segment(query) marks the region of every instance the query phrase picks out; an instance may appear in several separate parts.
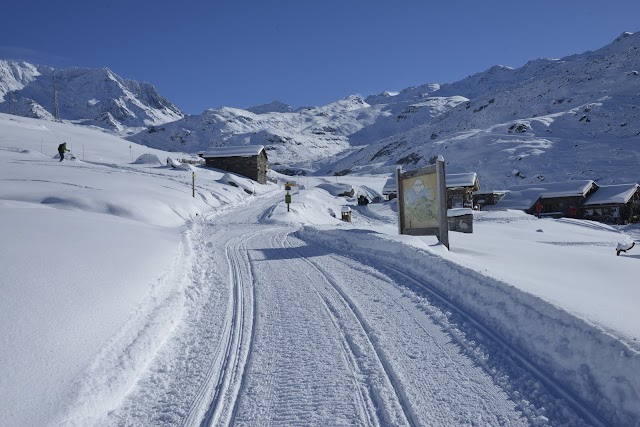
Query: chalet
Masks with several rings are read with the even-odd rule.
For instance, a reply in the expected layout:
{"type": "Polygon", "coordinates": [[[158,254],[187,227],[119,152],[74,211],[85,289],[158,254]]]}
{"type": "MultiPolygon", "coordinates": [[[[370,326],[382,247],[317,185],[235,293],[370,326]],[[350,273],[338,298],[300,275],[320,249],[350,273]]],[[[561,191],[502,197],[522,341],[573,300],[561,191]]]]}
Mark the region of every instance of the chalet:
{"type": "Polygon", "coordinates": [[[207,166],[245,176],[258,182],[258,183],[265,184],[267,180],[267,156],[263,145],[247,145],[245,146],[217,147],[208,149],[202,156],[205,160],[207,166]]]}
{"type": "Polygon", "coordinates": [[[472,196],[473,200],[473,205],[481,209],[485,206],[491,205],[495,205],[506,193],[506,191],[496,191],[484,192],[474,191],[472,196]]]}
{"type": "Polygon", "coordinates": [[[577,215],[580,207],[590,195],[596,192],[598,186],[594,181],[588,180],[583,181],[574,181],[559,183],[541,183],[513,186],[509,190],[495,205],[486,207],[486,209],[497,210],[512,209],[519,210],[523,210],[531,214],[535,214],[535,204],[539,201],[543,206],[541,214],[544,216],[568,217],[577,215]]]}
{"type": "Polygon", "coordinates": [[[583,218],[609,223],[622,224],[633,222],[640,222],[640,185],[636,184],[622,184],[620,185],[613,185],[599,186],[598,190],[590,196],[588,198],[581,207],[580,213],[583,218]]]}
{"type": "Polygon", "coordinates": [[[473,192],[479,190],[479,183],[477,175],[474,171],[467,173],[447,173],[446,176],[447,200],[447,208],[473,208],[473,192]]]}
{"type": "Polygon", "coordinates": [[[387,200],[391,200],[397,197],[397,192],[396,177],[394,176],[390,178],[389,178],[384,185],[382,190],[382,194],[385,198],[387,200]]]}

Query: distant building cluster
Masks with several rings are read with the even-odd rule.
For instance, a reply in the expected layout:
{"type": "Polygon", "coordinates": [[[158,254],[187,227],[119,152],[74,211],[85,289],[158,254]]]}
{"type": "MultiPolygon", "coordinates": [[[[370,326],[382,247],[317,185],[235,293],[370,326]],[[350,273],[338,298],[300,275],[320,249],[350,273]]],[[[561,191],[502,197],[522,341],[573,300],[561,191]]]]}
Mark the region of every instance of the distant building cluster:
{"type": "MultiPolygon", "coordinates": [[[[520,210],[543,217],[564,217],[586,219],[613,224],[640,223],[640,186],[636,183],[612,185],[599,185],[592,180],[574,181],[554,183],[541,183],[513,186],[503,191],[479,192],[479,182],[476,172],[456,174],[446,174],[447,198],[448,208],[471,208],[485,210],[505,210],[509,209],[520,210]]],[[[383,189],[383,194],[388,201],[397,197],[395,178],[389,178],[383,189]]]]}
{"type": "Polygon", "coordinates": [[[492,210],[517,209],[532,214],[538,214],[542,217],[566,217],[586,219],[613,224],[623,224],[640,222],[640,186],[636,183],[612,185],[599,185],[590,180],[553,183],[542,183],[514,186],[500,195],[496,193],[474,193],[475,204],[483,209],[492,210]]]}

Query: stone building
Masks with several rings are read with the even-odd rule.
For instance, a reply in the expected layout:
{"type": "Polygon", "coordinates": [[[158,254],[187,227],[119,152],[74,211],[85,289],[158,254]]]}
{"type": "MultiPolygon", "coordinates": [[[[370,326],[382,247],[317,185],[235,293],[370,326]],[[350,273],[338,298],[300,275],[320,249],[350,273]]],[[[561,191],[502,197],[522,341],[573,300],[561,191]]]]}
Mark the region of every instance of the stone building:
{"type": "Polygon", "coordinates": [[[265,184],[267,180],[267,156],[263,145],[248,145],[246,146],[218,147],[209,149],[200,156],[206,160],[206,166],[241,175],[256,181],[261,184],[265,184]]]}

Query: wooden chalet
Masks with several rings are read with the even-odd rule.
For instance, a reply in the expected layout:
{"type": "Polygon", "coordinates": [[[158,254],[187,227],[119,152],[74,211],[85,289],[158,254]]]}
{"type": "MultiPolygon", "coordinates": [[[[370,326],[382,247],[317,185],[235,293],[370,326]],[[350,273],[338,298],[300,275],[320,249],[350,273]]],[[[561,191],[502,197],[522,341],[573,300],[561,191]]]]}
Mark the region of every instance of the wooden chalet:
{"type": "Polygon", "coordinates": [[[530,214],[536,214],[535,206],[538,201],[543,205],[541,216],[565,217],[578,216],[582,205],[588,197],[597,191],[598,187],[594,181],[587,180],[556,183],[541,183],[513,186],[509,190],[495,205],[486,207],[485,209],[498,210],[511,209],[522,210],[530,214]]]}
{"type": "Polygon", "coordinates": [[[479,183],[477,175],[474,171],[467,173],[447,173],[446,176],[447,200],[447,209],[458,208],[473,208],[473,192],[479,190],[479,183]]]}
{"type": "MultiPolygon", "coordinates": [[[[576,217],[579,208],[590,195],[597,191],[598,187],[594,181],[588,180],[586,181],[572,181],[564,183],[552,183],[544,184],[544,191],[542,192],[539,201],[544,206],[540,215],[566,217],[576,217]]],[[[531,214],[535,214],[535,208],[531,207],[527,212],[531,214]]]]}
{"type": "Polygon", "coordinates": [[[208,150],[201,155],[206,161],[206,166],[242,175],[256,181],[261,184],[265,184],[267,180],[267,156],[263,145],[248,145],[246,146],[216,147],[208,150]]]}
{"type": "Polygon", "coordinates": [[[599,186],[597,191],[590,196],[582,205],[580,211],[580,215],[585,219],[589,219],[607,223],[618,224],[635,223],[640,221],[640,185],[636,184],[623,184],[619,185],[613,185],[599,186]]]}

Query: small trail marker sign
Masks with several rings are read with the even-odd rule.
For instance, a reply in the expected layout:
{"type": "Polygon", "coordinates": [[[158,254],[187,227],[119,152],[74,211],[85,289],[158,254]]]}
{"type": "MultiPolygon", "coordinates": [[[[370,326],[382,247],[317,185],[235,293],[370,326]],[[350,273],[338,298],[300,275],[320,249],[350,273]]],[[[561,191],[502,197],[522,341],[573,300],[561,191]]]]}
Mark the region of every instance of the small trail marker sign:
{"type": "Polygon", "coordinates": [[[295,183],[286,182],[284,185],[285,185],[285,189],[287,192],[285,196],[285,202],[287,205],[287,212],[289,212],[290,211],[291,195],[289,192],[290,191],[292,187],[296,185],[295,183]]]}

